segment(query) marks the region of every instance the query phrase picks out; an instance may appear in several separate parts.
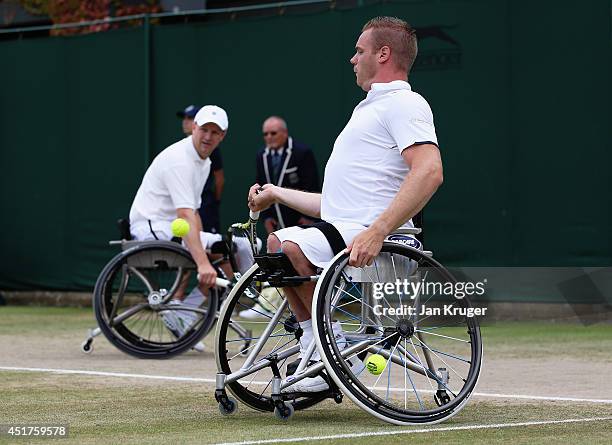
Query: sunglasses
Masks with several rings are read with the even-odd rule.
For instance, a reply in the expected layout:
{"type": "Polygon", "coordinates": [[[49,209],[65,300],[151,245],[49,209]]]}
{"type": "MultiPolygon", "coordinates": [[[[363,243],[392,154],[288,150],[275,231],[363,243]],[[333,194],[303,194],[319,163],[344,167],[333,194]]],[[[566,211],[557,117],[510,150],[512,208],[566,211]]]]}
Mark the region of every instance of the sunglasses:
{"type": "Polygon", "coordinates": [[[272,136],[274,136],[278,134],[279,133],[275,131],[272,131],[268,132],[263,132],[263,136],[265,137],[269,135],[272,136]]]}

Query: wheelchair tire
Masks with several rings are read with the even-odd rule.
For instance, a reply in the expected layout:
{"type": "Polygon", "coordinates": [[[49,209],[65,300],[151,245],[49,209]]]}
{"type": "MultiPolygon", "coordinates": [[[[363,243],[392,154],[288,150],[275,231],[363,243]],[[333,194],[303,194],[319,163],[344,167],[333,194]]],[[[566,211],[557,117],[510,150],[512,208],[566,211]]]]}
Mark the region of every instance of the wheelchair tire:
{"type": "Polygon", "coordinates": [[[459,296],[457,281],[440,263],[418,250],[394,242],[385,242],[381,251],[371,266],[358,268],[348,266],[348,254],[338,254],[324,271],[316,286],[313,302],[313,328],[318,349],[328,373],[341,391],[367,412],[387,422],[399,425],[437,423],[454,416],[465,406],[477,383],[481,368],[483,349],[477,317],[464,315],[473,307],[468,296],[459,296]],[[343,328],[344,338],[339,337],[333,325],[338,322],[343,328]],[[411,282],[416,286],[420,283],[420,291],[416,291],[411,282]]]}
{"type": "Polygon", "coordinates": [[[190,279],[188,290],[195,287],[196,266],[188,251],[176,243],[151,241],[137,245],[118,254],[104,268],[98,278],[94,289],[93,302],[96,319],[102,332],[111,343],[123,352],[139,358],[163,359],[172,357],[190,349],[210,331],[215,320],[218,306],[220,290],[213,288],[199,306],[190,306],[182,304],[168,304],[180,281],[184,279],[190,279]],[[187,320],[188,325],[181,324],[180,330],[169,328],[168,319],[176,321],[187,320]]]}
{"type": "MultiPolygon", "coordinates": [[[[259,266],[255,263],[240,279],[222,305],[216,329],[216,358],[218,371],[227,376],[241,369],[250,352],[256,345],[259,339],[259,335],[268,324],[272,317],[266,316],[268,320],[258,321],[249,321],[236,318],[239,311],[250,308],[249,302],[253,303],[256,298],[262,297],[261,286],[257,279],[259,266]],[[244,341],[230,326],[238,322],[244,328],[253,332],[253,336],[250,340],[250,345],[245,352],[242,347],[244,341]]],[[[271,397],[271,390],[273,374],[269,366],[242,379],[226,384],[226,388],[239,400],[257,411],[275,412],[275,405],[271,397]]],[[[299,343],[294,332],[295,323],[291,321],[291,313],[288,306],[282,317],[274,327],[272,335],[262,349],[260,354],[255,358],[259,360],[270,353],[279,353],[299,343]]],[[[314,393],[311,395],[303,395],[284,402],[291,405],[293,409],[300,410],[312,406],[326,398],[326,394],[314,393]]],[[[286,375],[286,367],[289,360],[285,359],[277,365],[282,375],[286,375]]],[[[275,288],[266,286],[267,292],[280,292],[275,288]]]]}

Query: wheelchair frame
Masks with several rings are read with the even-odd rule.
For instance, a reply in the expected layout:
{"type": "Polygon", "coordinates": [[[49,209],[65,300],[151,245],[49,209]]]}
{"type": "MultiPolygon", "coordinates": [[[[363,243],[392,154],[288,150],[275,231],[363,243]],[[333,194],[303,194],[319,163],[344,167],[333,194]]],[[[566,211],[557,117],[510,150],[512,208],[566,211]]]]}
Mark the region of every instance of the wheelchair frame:
{"type": "MultiPolygon", "coordinates": [[[[274,270],[274,254],[255,257],[256,262],[236,284],[223,304],[216,330],[216,349],[217,369],[215,395],[221,414],[231,414],[237,410],[237,401],[228,392],[255,409],[274,412],[279,419],[288,420],[296,409],[306,408],[326,398],[332,398],[339,404],[346,394],[361,408],[385,421],[399,425],[441,422],[455,415],[465,406],[477,383],[482,363],[482,344],[477,319],[466,321],[469,341],[425,330],[420,325],[418,310],[398,323],[395,331],[384,329],[381,335],[398,339],[393,349],[380,347],[379,343],[368,330],[373,325],[379,330],[383,324],[380,316],[373,312],[372,288],[374,280],[364,280],[359,300],[341,288],[333,296],[328,287],[333,279],[347,280],[345,269],[338,273],[338,264],[349,262],[346,254],[340,253],[316,276],[298,276],[276,254],[278,270],[274,270]],[[283,379],[280,369],[287,360],[299,352],[298,344],[258,357],[279,324],[288,306],[287,299],[283,300],[255,343],[245,350],[245,362],[232,372],[228,372],[229,368],[226,339],[228,314],[234,311],[242,289],[248,289],[248,280],[266,280],[278,286],[291,286],[307,281],[317,281],[313,297],[312,320],[315,339],[310,344],[291,378],[283,379]],[[367,354],[380,354],[389,362],[403,368],[410,381],[420,408],[415,411],[404,410],[389,403],[389,390],[386,401],[372,394],[347,367],[350,358],[367,354]],[[460,374],[443,357],[444,352],[428,346],[425,335],[436,335],[470,344],[469,367],[460,391],[450,388],[449,379],[452,372],[461,378],[460,374]],[[338,308],[338,302],[347,296],[361,302],[360,326],[352,332],[344,334],[348,345],[340,350],[331,338],[333,317],[330,313],[330,307],[338,308]],[[268,367],[273,376],[268,385],[271,389],[269,396],[252,397],[239,381],[257,374],[268,367]],[[328,376],[329,389],[321,393],[282,392],[303,379],[319,375],[324,371],[328,376]],[[433,408],[427,408],[408,372],[420,375],[429,383],[435,404],[433,408]],[[407,338],[413,346],[416,356],[407,351],[407,338]],[[322,361],[311,362],[316,352],[322,361]],[[400,344],[400,337],[404,339],[405,347],[400,344]],[[421,349],[422,360],[417,349],[421,349]]],[[[418,268],[426,263],[451,282],[456,282],[450,273],[439,263],[433,259],[431,252],[419,250],[392,242],[385,242],[382,250],[407,254],[409,259],[418,258],[416,275],[411,279],[422,280],[418,268]]],[[[416,308],[423,307],[422,294],[414,295],[412,306],[416,308]]],[[[404,229],[393,234],[417,234],[421,229],[404,229]]],[[[367,269],[345,267],[367,275],[367,269]]],[[[461,305],[471,306],[469,300],[462,299],[461,305]]],[[[404,376],[404,397],[406,398],[406,377],[404,376]]]]}

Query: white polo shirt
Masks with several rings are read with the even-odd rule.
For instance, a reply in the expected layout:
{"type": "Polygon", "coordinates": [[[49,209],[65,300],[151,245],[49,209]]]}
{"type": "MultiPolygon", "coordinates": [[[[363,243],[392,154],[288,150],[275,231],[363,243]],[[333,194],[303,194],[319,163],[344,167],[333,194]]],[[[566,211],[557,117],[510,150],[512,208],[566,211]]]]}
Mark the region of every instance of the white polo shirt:
{"type": "MultiPolygon", "coordinates": [[[[428,103],[423,97],[412,91],[408,82],[396,80],[388,83],[374,83],[364,100],[357,105],[349,121],[336,140],[330,157],[327,163],[322,191],[321,218],[331,223],[349,223],[370,226],[378,216],[386,210],[397,193],[409,170],[401,154],[403,150],[415,144],[424,143],[437,144],[432,112],[428,103]]],[[[404,227],[412,227],[412,221],[407,221],[404,227]]]]}
{"type": "Polygon", "coordinates": [[[177,216],[176,208],[185,208],[198,209],[201,204],[201,194],[209,174],[211,161],[207,159],[201,159],[192,143],[192,137],[188,136],[163,150],[154,160],[146,172],[132,205],[129,216],[132,232],[150,231],[148,225],[149,219],[154,229],[170,233],[170,224],[177,216]]]}

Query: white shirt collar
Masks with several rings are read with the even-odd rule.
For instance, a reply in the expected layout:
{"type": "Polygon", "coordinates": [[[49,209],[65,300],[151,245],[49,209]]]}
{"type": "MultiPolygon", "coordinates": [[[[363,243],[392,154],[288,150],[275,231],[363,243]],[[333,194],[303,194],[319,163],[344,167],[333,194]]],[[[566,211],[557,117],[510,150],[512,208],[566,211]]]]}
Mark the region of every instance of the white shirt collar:
{"type": "Polygon", "coordinates": [[[369,92],[368,91],[368,95],[372,94],[372,95],[376,94],[380,92],[384,92],[394,90],[401,90],[399,89],[411,90],[411,86],[407,81],[399,80],[395,80],[390,82],[384,83],[373,83],[369,92]]]}
{"type": "Polygon", "coordinates": [[[274,154],[272,153],[277,153],[281,156],[283,155],[285,148],[283,147],[277,150],[275,150],[269,147],[267,147],[270,155],[274,154]]]}
{"type": "MultiPolygon", "coordinates": [[[[293,145],[293,141],[291,136],[289,136],[284,146],[277,150],[277,151],[281,157],[284,153],[286,147],[288,150],[292,149],[293,145]]],[[[266,154],[271,155],[275,150],[268,146],[265,147],[266,154]]]]}

